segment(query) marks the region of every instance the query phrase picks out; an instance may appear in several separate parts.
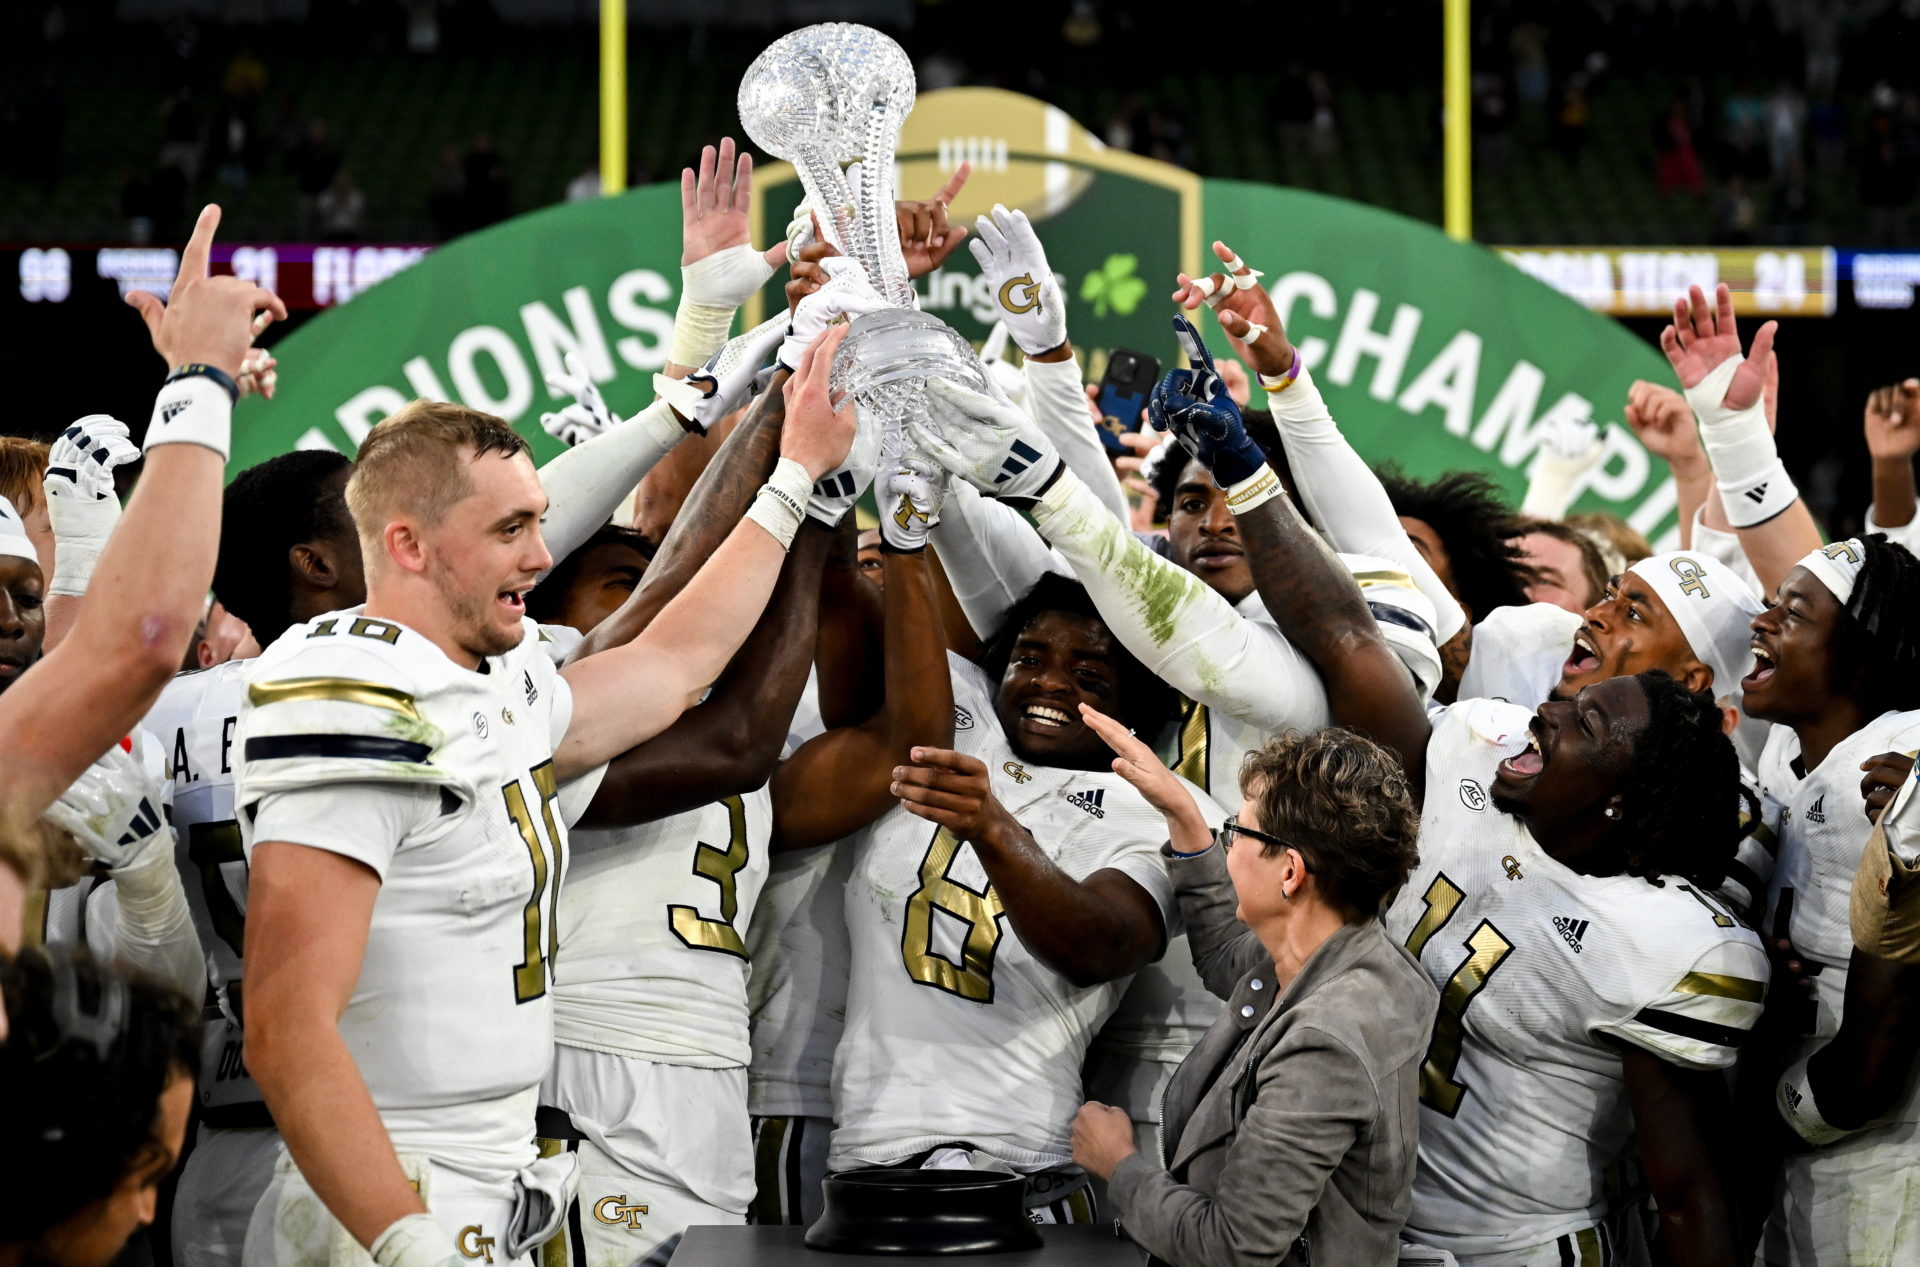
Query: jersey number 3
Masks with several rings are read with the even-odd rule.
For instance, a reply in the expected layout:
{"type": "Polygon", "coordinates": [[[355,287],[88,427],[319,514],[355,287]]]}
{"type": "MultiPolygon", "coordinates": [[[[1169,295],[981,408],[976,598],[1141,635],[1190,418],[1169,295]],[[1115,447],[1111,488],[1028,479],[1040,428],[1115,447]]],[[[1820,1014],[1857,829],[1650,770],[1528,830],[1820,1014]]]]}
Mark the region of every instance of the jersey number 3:
{"type": "Polygon", "coordinates": [[[740,796],[729,796],[722,801],[729,811],[729,844],[724,849],[702,842],[697,842],[692,870],[693,874],[712,881],[720,890],[720,920],[705,918],[694,906],[668,905],[670,931],[689,948],[719,952],[745,959],[749,956],[743,941],[734,924],[738,912],[737,875],[750,862],[744,804],[740,796]]]}
{"type": "MultiPolygon", "coordinates": [[[[1452,1118],[1469,1090],[1455,1079],[1464,1037],[1464,1012],[1495,970],[1505,961],[1515,947],[1492,923],[1482,919],[1464,943],[1470,954],[1444,985],[1428,1053],[1420,1073],[1421,1102],[1452,1118]]],[[[1463,900],[1465,894],[1441,872],[1423,895],[1425,910],[1406,940],[1408,950],[1417,960],[1430,940],[1450,921],[1463,900]]]]}
{"type": "Polygon", "coordinates": [[[912,980],[976,1002],[992,1003],[994,995],[992,975],[994,957],[1002,932],[1003,907],[990,883],[984,892],[972,889],[948,875],[961,843],[948,829],[940,828],[931,841],[919,871],[920,886],[908,899],[902,945],[904,964],[912,980]],[[959,963],[939,954],[932,946],[935,908],[967,925],[959,963]]]}
{"type": "Polygon", "coordinates": [[[503,785],[507,812],[528,850],[533,870],[533,889],[523,913],[524,929],[523,961],[512,969],[516,1003],[536,1000],[546,993],[548,963],[557,949],[557,918],[549,920],[545,952],[542,947],[542,900],[549,889],[556,886],[561,865],[561,838],[555,824],[553,805],[558,795],[557,781],[551,762],[544,762],[529,772],[541,801],[540,811],[545,829],[545,847],[528,806],[521,783],[517,780],[503,785]]]}

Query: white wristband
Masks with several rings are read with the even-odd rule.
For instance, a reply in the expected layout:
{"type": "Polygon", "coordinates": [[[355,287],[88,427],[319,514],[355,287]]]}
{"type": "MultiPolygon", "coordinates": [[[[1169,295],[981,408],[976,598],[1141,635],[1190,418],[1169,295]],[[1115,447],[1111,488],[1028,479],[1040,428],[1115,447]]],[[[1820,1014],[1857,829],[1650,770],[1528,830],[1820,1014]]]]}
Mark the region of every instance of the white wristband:
{"type": "Polygon", "coordinates": [[[1281,483],[1270,466],[1263,464],[1254,474],[1226,489],[1228,510],[1235,516],[1243,514],[1279,494],[1283,491],[1281,483]]]}
{"type": "Polygon", "coordinates": [[[1722,403],[1728,385],[1744,359],[1734,355],[1716,366],[1685,395],[1699,422],[1699,434],[1712,466],[1728,520],[1735,528],[1750,528],[1766,522],[1790,507],[1800,494],[1780,461],[1773,436],[1766,423],[1763,398],[1740,410],[1727,409],[1722,403]]]}
{"type": "Polygon", "coordinates": [[[102,549],[71,542],[56,541],[54,571],[47,585],[48,596],[84,596],[90,583],[91,575],[102,553],[102,549]]]}
{"type": "Polygon", "coordinates": [[[150,453],[154,446],[175,443],[197,444],[219,453],[224,461],[230,453],[230,425],[233,402],[223,386],[211,378],[195,375],[178,379],[162,386],[142,445],[150,453]]]}
{"type": "Polygon", "coordinates": [[[761,526],[781,544],[783,550],[789,548],[805,514],[812,487],[812,482],[805,468],[797,461],[782,457],[745,516],[761,526]]]}
{"type": "Polygon", "coordinates": [[[1776,1086],[1776,1106],[1781,1117],[1802,1140],[1814,1146],[1829,1144],[1855,1132],[1849,1129],[1837,1127],[1826,1121],[1818,1109],[1808,1077],[1808,1060],[1804,1058],[1785,1070],[1776,1086]]]}
{"type": "Polygon", "coordinates": [[[458,1261],[457,1250],[433,1217],[426,1213],[416,1213],[397,1220],[376,1237],[369,1249],[370,1255],[380,1267],[442,1267],[451,1260],[458,1261]]]}

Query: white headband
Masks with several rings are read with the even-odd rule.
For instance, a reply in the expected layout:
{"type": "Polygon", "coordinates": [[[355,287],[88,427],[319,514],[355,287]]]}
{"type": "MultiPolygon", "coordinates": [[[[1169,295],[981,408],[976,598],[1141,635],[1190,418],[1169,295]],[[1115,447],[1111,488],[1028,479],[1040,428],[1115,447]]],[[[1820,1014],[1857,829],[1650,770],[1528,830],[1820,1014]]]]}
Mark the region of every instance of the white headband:
{"type": "Polygon", "coordinates": [[[1737,693],[1739,682],[1752,670],[1751,621],[1764,607],[1743,580],[1727,566],[1706,555],[1675,553],[1655,555],[1634,563],[1628,571],[1655,591],[1679,626],[1693,654],[1714,673],[1712,692],[1718,698],[1737,693]]]}
{"type": "Polygon", "coordinates": [[[1799,566],[1806,569],[1830,591],[1844,608],[1850,599],[1859,574],[1865,563],[1864,545],[1859,539],[1849,538],[1812,551],[1799,562],[1799,566]]]}
{"type": "Polygon", "coordinates": [[[38,554],[27,534],[20,516],[10,501],[4,497],[0,497],[0,555],[11,555],[39,562],[38,554]]]}

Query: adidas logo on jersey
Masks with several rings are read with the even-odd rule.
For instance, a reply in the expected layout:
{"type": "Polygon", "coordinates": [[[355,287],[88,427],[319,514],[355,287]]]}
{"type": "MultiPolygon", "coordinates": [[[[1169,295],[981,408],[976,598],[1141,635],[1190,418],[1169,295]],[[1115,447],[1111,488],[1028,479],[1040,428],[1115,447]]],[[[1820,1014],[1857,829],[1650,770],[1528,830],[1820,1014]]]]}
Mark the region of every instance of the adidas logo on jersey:
{"type": "Polygon", "coordinates": [[[1826,819],[1823,807],[1824,796],[1822,793],[1806,810],[1804,816],[1808,822],[1825,824],[1826,819]]]}
{"type": "Polygon", "coordinates": [[[1590,920],[1556,916],[1551,921],[1564,940],[1576,953],[1582,953],[1582,939],[1590,924],[1590,920]]]}
{"type": "Polygon", "coordinates": [[[524,690],[527,704],[530,708],[535,705],[540,694],[528,670],[524,675],[524,690]]]}
{"type": "Polygon", "coordinates": [[[1067,796],[1069,802],[1097,818],[1104,818],[1103,799],[1105,790],[1096,788],[1084,793],[1074,793],[1067,796]]]}

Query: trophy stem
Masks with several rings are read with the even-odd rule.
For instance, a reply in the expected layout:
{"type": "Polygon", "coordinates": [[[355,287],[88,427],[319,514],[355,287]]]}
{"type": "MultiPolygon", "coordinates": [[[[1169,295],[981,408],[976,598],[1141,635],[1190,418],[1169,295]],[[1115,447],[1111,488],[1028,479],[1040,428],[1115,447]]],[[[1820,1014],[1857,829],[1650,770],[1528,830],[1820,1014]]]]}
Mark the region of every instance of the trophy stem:
{"type": "Polygon", "coordinates": [[[818,210],[821,233],[827,241],[844,254],[857,258],[861,255],[855,222],[851,212],[852,196],[843,171],[837,163],[814,150],[796,155],[794,162],[809,203],[818,210]]]}
{"type": "Polygon", "coordinates": [[[912,308],[916,301],[899,239],[896,217],[892,213],[895,197],[895,156],[901,119],[883,104],[877,103],[867,114],[863,149],[865,158],[862,168],[862,199],[865,204],[857,225],[862,239],[859,252],[876,290],[892,302],[912,308]]]}

